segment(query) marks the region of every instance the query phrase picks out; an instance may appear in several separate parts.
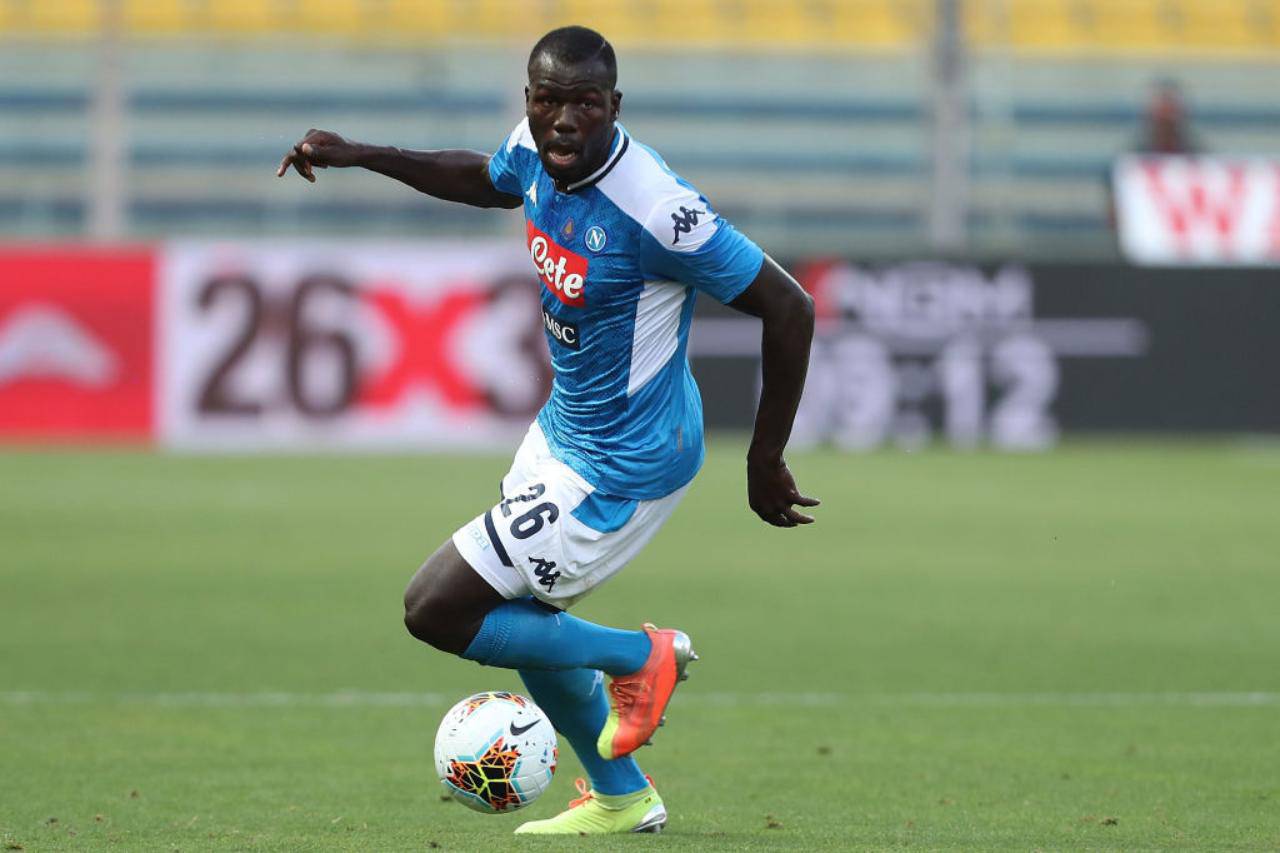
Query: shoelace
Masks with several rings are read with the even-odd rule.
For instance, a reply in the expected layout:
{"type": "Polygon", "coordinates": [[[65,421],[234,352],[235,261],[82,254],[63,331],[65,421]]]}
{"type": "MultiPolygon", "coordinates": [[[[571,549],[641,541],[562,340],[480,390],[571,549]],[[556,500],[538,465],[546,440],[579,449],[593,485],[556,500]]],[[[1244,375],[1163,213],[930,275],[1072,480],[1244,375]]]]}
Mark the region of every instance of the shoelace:
{"type": "Polygon", "coordinates": [[[581,796],[570,801],[569,806],[570,809],[578,807],[584,804],[594,798],[594,793],[590,790],[588,782],[585,778],[579,777],[574,782],[575,787],[581,796]]]}

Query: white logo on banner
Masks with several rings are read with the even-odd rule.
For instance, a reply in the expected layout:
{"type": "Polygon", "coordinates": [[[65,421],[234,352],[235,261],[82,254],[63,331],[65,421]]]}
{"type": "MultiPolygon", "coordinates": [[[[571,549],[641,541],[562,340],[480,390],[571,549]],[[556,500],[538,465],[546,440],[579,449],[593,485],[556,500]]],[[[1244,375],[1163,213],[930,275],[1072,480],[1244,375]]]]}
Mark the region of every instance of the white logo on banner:
{"type": "Polygon", "coordinates": [[[113,352],[67,313],[49,305],[34,305],[14,312],[0,328],[0,384],[25,378],[62,379],[90,387],[106,387],[115,380],[119,372],[119,361],[113,352]]]}

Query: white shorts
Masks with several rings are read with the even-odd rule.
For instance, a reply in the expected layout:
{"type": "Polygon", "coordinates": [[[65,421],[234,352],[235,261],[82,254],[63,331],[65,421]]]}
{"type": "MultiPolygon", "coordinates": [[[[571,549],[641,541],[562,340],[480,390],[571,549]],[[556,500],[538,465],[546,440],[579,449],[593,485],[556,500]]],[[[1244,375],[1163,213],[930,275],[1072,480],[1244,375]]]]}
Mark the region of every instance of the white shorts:
{"type": "Polygon", "coordinates": [[[504,500],[454,533],[452,539],[464,559],[506,599],[530,595],[565,610],[626,565],[658,531],[681,500],[688,486],[656,500],[633,500],[600,493],[551,453],[537,421],[530,426],[501,485],[504,500]]]}

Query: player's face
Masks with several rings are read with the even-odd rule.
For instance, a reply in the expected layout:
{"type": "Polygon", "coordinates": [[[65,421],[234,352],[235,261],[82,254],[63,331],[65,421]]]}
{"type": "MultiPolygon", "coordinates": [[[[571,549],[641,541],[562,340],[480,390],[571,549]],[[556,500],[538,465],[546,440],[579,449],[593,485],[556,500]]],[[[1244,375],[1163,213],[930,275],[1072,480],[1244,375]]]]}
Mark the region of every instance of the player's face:
{"type": "Polygon", "coordinates": [[[531,66],[529,84],[526,88],[526,111],[539,156],[547,173],[560,184],[568,184],[586,177],[602,165],[610,150],[622,94],[610,88],[607,70],[602,63],[595,62],[578,65],[561,65],[544,56],[531,66]]]}

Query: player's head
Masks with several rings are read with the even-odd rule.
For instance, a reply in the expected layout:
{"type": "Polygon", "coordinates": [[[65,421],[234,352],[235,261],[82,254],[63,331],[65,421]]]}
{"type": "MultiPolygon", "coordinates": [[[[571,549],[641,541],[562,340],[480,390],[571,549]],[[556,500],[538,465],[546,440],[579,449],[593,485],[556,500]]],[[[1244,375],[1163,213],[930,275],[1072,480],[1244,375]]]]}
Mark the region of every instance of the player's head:
{"type": "Polygon", "coordinates": [[[570,183],[590,175],[608,156],[622,96],[616,89],[617,68],[614,50],[607,40],[596,31],[580,26],[569,26],[550,31],[536,43],[529,55],[525,105],[531,131],[546,172],[559,182],[570,183]]]}

